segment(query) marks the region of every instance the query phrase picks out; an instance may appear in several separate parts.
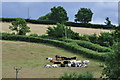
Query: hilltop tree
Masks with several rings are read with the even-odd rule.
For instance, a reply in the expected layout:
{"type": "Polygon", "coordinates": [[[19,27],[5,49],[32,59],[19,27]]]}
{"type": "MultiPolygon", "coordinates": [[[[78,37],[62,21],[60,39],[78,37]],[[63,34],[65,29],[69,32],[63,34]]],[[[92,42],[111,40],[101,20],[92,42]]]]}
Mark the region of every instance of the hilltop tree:
{"type": "Polygon", "coordinates": [[[81,8],[77,13],[75,16],[76,20],[75,18],[76,23],[78,21],[82,23],[87,23],[91,21],[93,13],[90,9],[85,8],[81,8]]]}
{"type": "Polygon", "coordinates": [[[55,7],[51,8],[51,13],[50,20],[51,20],[55,21],[59,23],[63,23],[67,21],[68,21],[67,13],[65,9],[63,7],[59,6],[57,7],[55,7]]]}
{"type": "Polygon", "coordinates": [[[106,21],[105,24],[109,26],[112,25],[110,19],[109,21],[109,17],[106,17],[106,21]]]}
{"type": "Polygon", "coordinates": [[[16,21],[12,21],[11,25],[12,24],[13,25],[9,27],[10,30],[15,31],[16,31],[18,35],[26,35],[26,33],[30,32],[30,27],[28,27],[26,21],[24,19],[18,18],[17,17],[16,21]]]}

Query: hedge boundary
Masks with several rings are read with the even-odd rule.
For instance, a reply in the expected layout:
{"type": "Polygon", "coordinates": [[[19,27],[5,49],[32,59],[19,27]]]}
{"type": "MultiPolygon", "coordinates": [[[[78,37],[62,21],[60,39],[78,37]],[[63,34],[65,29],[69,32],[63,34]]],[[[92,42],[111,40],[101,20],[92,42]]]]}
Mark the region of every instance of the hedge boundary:
{"type": "Polygon", "coordinates": [[[95,51],[82,47],[72,42],[71,43],[67,43],[63,41],[54,40],[48,39],[39,38],[27,36],[20,35],[6,34],[2,33],[2,35],[0,35],[1,39],[0,37],[0,40],[6,40],[21,41],[29,42],[40,43],[51,44],[51,45],[62,48],[75,53],[84,55],[85,56],[89,58],[98,60],[105,61],[106,58],[108,53],[107,52],[105,53],[100,53],[99,51],[99,53],[95,51]]]}
{"type": "MultiPolygon", "coordinates": [[[[114,26],[110,26],[99,24],[92,24],[88,23],[90,24],[85,24],[72,22],[66,22],[65,24],[66,26],[79,27],[93,28],[106,29],[114,29],[115,28],[115,24],[114,26]]],[[[30,23],[37,24],[51,24],[52,25],[57,23],[53,21],[48,21],[42,20],[40,21],[32,19],[25,19],[25,21],[30,23]]],[[[5,22],[11,22],[16,20],[16,18],[0,18],[0,21],[5,22]]]]}
{"type": "Polygon", "coordinates": [[[86,48],[96,51],[101,52],[111,52],[112,50],[110,48],[101,46],[97,44],[92,43],[87,41],[77,40],[67,39],[62,40],[60,41],[71,42],[76,42],[78,45],[83,47],[86,48]]]}

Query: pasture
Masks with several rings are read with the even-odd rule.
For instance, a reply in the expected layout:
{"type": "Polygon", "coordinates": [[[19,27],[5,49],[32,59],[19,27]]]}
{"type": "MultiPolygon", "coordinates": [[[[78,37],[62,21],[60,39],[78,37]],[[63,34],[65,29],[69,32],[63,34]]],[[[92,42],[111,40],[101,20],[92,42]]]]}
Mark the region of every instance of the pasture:
{"type": "MultiPolygon", "coordinates": [[[[71,29],[75,32],[79,33],[80,34],[86,34],[90,35],[96,33],[98,35],[102,32],[111,32],[111,30],[101,29],[85,28],[75,27],[71,27],[71,29]]],[[[50,25],[38,24],[34,24],[28,23],[27,25],[30,27],[31,31],[31,32],[27,34],[30,34],[36,33],[40,35],[46,34],[46,31],[49,26],[51,27],[54,25],[50,25]]],[[[10,31],[9,27],[11,24],[7,22],[0,22],[2,25],[2,32],[11,32],[11,29],[10,31]]]]}
{"type": "Polygon", "coordinates": [[[74,53],[70,52],[60,48],[49,45],[33,43],[24,42],[16,41],[8,41],[2,40],[2,64],[2,77],[5,78],[15,78],[15,70],[12,68],[15,66],[21,66],[22,68],[19,73],[20,73],[19,76],[21,78],[58,78],[62,75],[67,72],[68,73],[74,72],[77,73],[83,73],[87,71],[89,71],[93,73],[95,78],[99,78],[102,70],[102,68],[98,66],[100,65],[98,64],[102,63],[102,62],[90,59],[85,57],[81,55],[78,55],[74,53]],[[47,57],[51,57],[55,59],[55,55],[67,56],[68,57],[77,56],[77,59],[80,60],[90,60],[90,63],[89,63],[87,68],[75,67],[67,67],[49,68],[44,68],[43,66],[47,64],[50,64],[50,62],[46,60],[47,57]]]}

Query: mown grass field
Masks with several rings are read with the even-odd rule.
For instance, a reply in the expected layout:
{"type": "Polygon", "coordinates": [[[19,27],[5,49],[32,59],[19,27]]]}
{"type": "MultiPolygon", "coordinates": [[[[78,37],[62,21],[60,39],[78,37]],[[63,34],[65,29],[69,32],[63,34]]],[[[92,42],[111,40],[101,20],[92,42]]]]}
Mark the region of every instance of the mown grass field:
{"type": "Polygon", "coordinates": [[[2,40],[2,60],[3,64],[2,65],[2,71],[3,69],[2,76],[4,78],[15,78],[15,70],[12,68],[15,66],[21,66],[22,68],[22,70],[20,70],[19,75],[20,78],[57,78],[61,76],[62,75],[67,72],[69,73],[74,72],[79,73],[83,73],[87,71],[91,72],[93,73],[95,78],[99,78],[101,73],[102,69],[103,68],[99,67],[99,64],[103,62],[98,61],[83,57],[82,55],[76,55],[76,54],[65,50],[60,48],[49,45],[33,43],[24,42],[16,41],[8,41],[2,40]],[[46,68],[42,67],[46,64],[47,64],[51,63],[47,61],[44,59],[48,57],[53,57],[55,59],[54,55],[69,56],[67,57],[77,56],[77,59],[80,60],[90,60],[90,63],[87,68],[73,67],[69,67],[61,68],[63,67],[53,68],[46,68]]]}
{"type": "MultiPolygon", "coordinates": [[[[80,34],[86,34],[90,35],[96,33],[98,35],[102,32],[111,32],[111,30],[101,29],[85,28],[75,27],[71,27],[71,29],[75,32],[76,32],[80,34]]],[[[27,34],[29,34],[33,33],[31,34],[36,33],[40,35],[45,34],[46,34],[46,31],[49,26],[54,26],[52,25],[37,24],[34,24],[28,23],[27,25],[30,27],[31,31],[31,32],[27,34]]],[[[2,23],[2,32],[11,32],[11,29],[10,31],[9,27],[11,24],[7,22],[0,22],[1,25],[2,23]]]]}

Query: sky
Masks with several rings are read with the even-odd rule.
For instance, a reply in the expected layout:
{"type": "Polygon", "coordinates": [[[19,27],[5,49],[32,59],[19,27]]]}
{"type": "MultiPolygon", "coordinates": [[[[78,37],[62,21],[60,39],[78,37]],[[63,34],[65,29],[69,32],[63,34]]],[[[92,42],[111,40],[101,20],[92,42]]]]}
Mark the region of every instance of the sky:
{"type": "Polygon", "coordinates": [[[104,24],[106,17],[110,17],[109,18],[112,23],[113,24],[117,25],[118,23],[118,3],[116,2],[2,2],[2,17],[9,18],[28,18],[28,7],[29,9],[29,15],[31,19],[37,19],[41,16],[43,16],[48,13],[52,11],[49,10],[55,6],[60,6],[64,7],[64,8],[67,12],[68,18],[69,16],[69,21],[74,21],[75,17],[75,15],[81,7],[82,8],[87,8],[91,9],[94,14],[93,13],[92,21],[89,23],[98,24],[104,24]]]}

